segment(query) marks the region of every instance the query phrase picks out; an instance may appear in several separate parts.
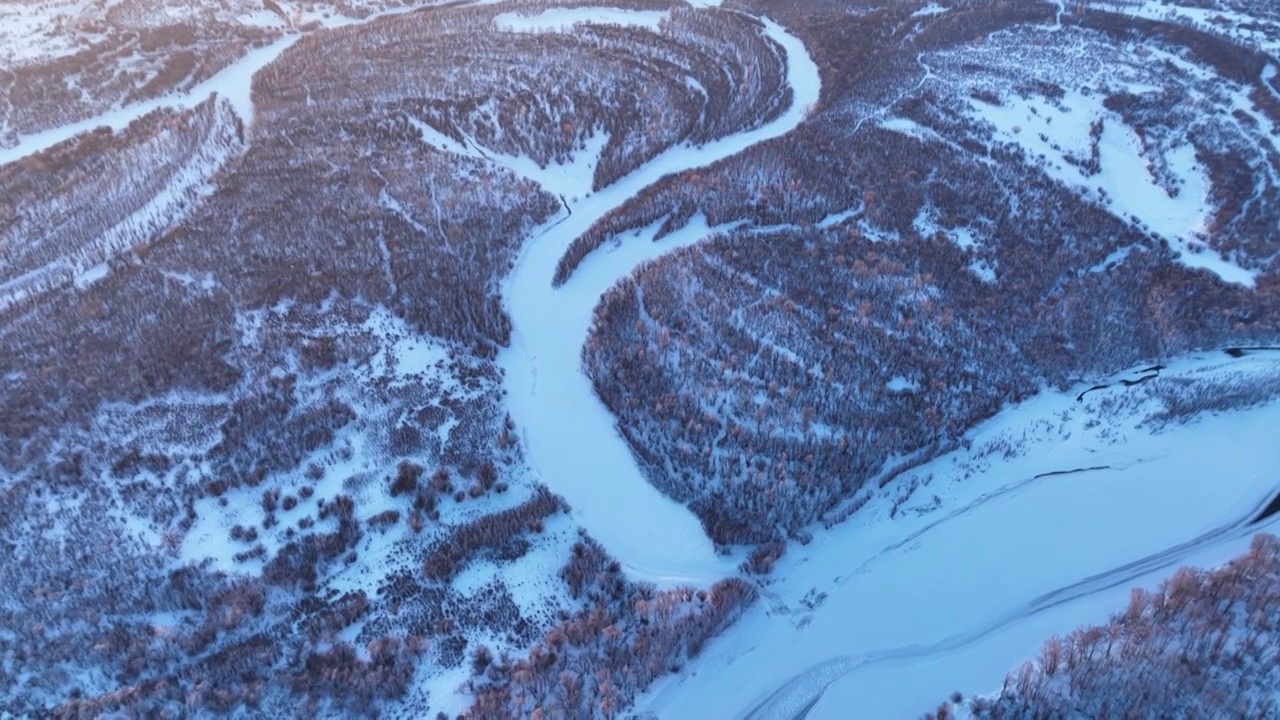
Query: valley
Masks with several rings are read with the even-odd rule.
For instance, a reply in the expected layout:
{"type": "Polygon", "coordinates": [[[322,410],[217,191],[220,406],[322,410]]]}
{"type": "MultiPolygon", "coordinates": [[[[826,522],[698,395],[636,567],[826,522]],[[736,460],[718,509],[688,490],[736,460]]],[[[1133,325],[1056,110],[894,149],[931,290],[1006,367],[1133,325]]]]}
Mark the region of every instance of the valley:
{"type": "Polygon", "coordinates": [[[1261,0],[1135,2],[563,0],[397,3],[380,0],[140,4],[137,0],[0,2],[0,371],[0,575],[0,709],[18,715],[585,718],[1031,717],[1050,708],[1139,707],[1158,716],[1215,711],[1220,684],[1236,677],[1248,707],[1270,707],[1272,627],[1280,392],[1280,78],[1280,14],[1261,0]],[[1205,690],[1149,706],[1134,680],[1178,663],[1164,651],[1174,636],[1195,647],[1205,690]],[[1224,626],[1189,617],[1218,601],[1249,609],[1224,626]]]}

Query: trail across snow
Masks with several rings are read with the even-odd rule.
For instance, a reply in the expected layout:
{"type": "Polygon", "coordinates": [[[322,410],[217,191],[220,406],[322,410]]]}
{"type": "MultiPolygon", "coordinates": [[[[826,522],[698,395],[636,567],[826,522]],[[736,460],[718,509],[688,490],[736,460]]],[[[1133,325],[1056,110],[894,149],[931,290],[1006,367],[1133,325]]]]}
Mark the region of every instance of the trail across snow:
{"type": "MultiPolygon", "coordinates": [[[[817,66],[801,42],[778,24],[764,20],[766,33],[785,50],[793,102],[788,111],[767,125],[697,147],[673,147],[609,187],[574,200],[554,186],[545,189],[568,198],[568,212],[532,234],[502,292],[514,328],[510,347],[498,357],[505,374],[508,408],[522,432],[529,463],[553,491],[567,499],[577,520],[625,566],[629,576],[662,584],[715,581],[735,572],[732,560],[717,556],[699,521],[686,507],[667,498],[647,481],[615,427],[614,418],[597,397],[581,366],[580,355],[600,296],[644,262],[705,237],[711,228],[696,221],[658,244],[639,238],[593,253],[560,289],[551,287],[556,264],[571,242],[600,218],[664,176],[711,164],[796,128],[821,93],[817,66]]],[[[590,174],[594,158],[582,157],[580,172],[590,174]]]]}

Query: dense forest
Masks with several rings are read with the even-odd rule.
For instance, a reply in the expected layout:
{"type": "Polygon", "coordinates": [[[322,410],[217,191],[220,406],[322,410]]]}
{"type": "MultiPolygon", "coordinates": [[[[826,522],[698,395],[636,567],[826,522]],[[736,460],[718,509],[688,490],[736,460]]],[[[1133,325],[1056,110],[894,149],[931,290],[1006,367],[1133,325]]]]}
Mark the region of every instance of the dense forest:
{"type": "MultiPolygon", "coordinates": [[[[680,672],[761,596],[791,543],[858,512],[868,489],[891,488],[900,470],[961,446],[973,426],[1035,393],[1201,349],[1280,344],[1280,180],[1277,10],[1261,0],[1201,2],[1256,18],[1248,27],[1090,2],[751,0],[715,6],[658,0],[608,2],[609,7],[661,15],[653,25],[593,22],[541,33],[503,30],[499,17],[600,6],[592,1],[412,4],[385,0],[87,3],[77,12],[25,0],[0,7],[31,14],[29,38],[0,33],[0,288],[0,583],[0,707],[20,716],[287,716],[612,718],[622,715],[658,677],[680,672]],[[522,430],[509,414],[499,355],[519,345],[502,293],[531,238],[550,234],[567,247],[550,282],[568,293],[590,254],[666,236],[704,220],[710,235],[640,266],[598,299],[581,365],[652,486],[692,510],[729,560],[727,577],[646,582],[608,553],[527,457],[522,430]],[[769,126],[792,109],[794,61],[768,28],[775,21],[799,38],[817,63],[822,96],[797,129],[705,167],[672,172],[615,207],[584,234],[554,235],[582,200],[540,184],[510,159],[547,171],[597,149],[579,186],[595,195],[650,163],[769,126]],[[1196,210],[1181,227],[1115,196],[1114,147],[1134,150],[1156,205],[1196,210]]],[[[1105,627],[1054,640],[996,696],[961,704],[983,718],[1138,708],[1158,693],[1208,715],[1236,701],[1228,683],[1269,683],[1274,538],[1224,569],[1181,573],[1105,627]]],[[[1156,384],[1168,424],[1257,402],[1259,386],[1185,387],[1156,384]]],[[[1266,714],[1265,699],[1245,692],[1248,713],[1266,714]]]]}
{"type": "Polygon", "coordinates": [[[1084,627],[1046,641],[1035,658],[1009,674],[997,693],[968,700],[958,696],[927,715],[930,720],[955,718],[1102,717],[1158,716],[1167,717],[1265,717],[1276,713],[1276,618],[1280,597],[1280,544],[1273,535],[1257,534],[1247,553],[1219,568],[1207,571],[1183,567],[1153,590],[1134,588],[1128,606],[1102,625],[1084,627]]]}
{"type": "MultiPolygon", "coordinates": [[[[583,357],[597,388],[656,485],[695,510],[714,539],[724,543],[762,542],[794,534],[879,477],[890,459],[948,450],[975,423],[1043,388],[1196,349],[1265,342],[1278,332],[1274,236],[1251,228],[1275,225],[1274,202],[1250,202],[1252,220],[1224,199],[1242,197],[1236,183],[1256,184],[1261,197],[1274,195],[1278,156],[1259,125],[1232,117],[1191,121],[1169,98],[1222,95],[1234,89],[1175,66],[1146,63],[1116,50],[1109,35],[1133,30],[1118,16],[1094,10],[1051,30],[1052,13],[999,13],[980,7],[917,27],[905,11],[885,10],[845,21],[864,36],[884,39],[865,81],[845,87],[797,131],[703,170],[657,183],[578,239],[562,262],[558,281],[570,282],[578,259],[598,245],[658,223],[658,239],[700,214],[724,232],[707,243],[664,256],[605,294],[583,357]],[[976,104],[1062,96],[1061,82],[1108,83],[1093,76],[1099,66],[1115,78],[1129,71],[1161,92],[1143,95],[1143,108],[1114,93],[1105,100],[1132,113],[1153,154],[1171,140],[1167,128],[1194,123],[1210,181],[1208,251],[1265,272],[1250,289],[1181,263],[1175,240],[1074,191],[1016,144],[1003,141],[967,110],[976,104]],[[1035,61],[1007,62],[1014,45],[1037,47],[1035,61]],[[880,87],[895,75],[909,89],[886,94],[880,87]],[[978,50],[965,43],[976,31],[988,39],[978,50]],[[1064,57],[1096,58],[1074,71],[1064,57]],[[1238,172],[1216,163],[1229,155],[1238,172]],[[1038,38],[1053,31],[1055,45],[1038,38]]],[[[1187,28],[1154,33],[1164,43],[1182,43],[1228,79],[1254,77],[1253,55],[1187,28]]],[[[1280,112],[1265,103],[1257,112],[1268,122],[1280,121],[1280,112]]]]}
{"type": "MultiPolygon", "coordinates": [[[[671,12],[660,31],[592,26],[582,33],[516,34],[495,27],[496,6],[393,14],[362,24],[311,28],[252,82],[253,118],[217,95],[186,109],[158,109],[116,131],[105,127],[0,167],[6,222],[0,225],[0,432],[5,580],[17,601],[4,608],[5,626],[22,629],[0,639],[8,709],[63,714],[280,712],[378,714],[379,708],[464,707],[461,669],[479,641],[498,653],[524,653],[548,630],[589,615],[594,575],[564,584],[549,567],[567,562],[581,537],[563,507],[525,466],[516,429],[506,416],[494,356],[510,339],[498,288],[530,231],[562,210],[562,200],[497,163],[442,151],[421,129],[544,163],[561,161],[598,132],[610,137],[596,171],[599,186],[679,142],[701,142],[765,122],[791,103],[780,54],[749,16],[642,2],[671,12]]],[[[631,603],[607,609],[627,631],[710,635],[753,593],[731,582],[704,602],[685,589],[679,602],[706,616],[693,627],[684,612],[633,619],[631,603]]],[[[91,109],[51,98],[22,108],[44,114],[18,131],[76,120],[91,109]]],[[[644,684],[690,650],[664,645],[641,679],[618,677],[621,707],[644,684]]],[[[72,54],[23,72],[62,75],[88,58],[72,54]]],[[[582,695],[594,706],[602,690],[587,682],[582,695]]],[[[205,75],[172,69],[193,86],[205,75]]],[[[110,42],[151,42],[112,32],[110,42]]],[[[663,592],[627,585],[627,596],[663,592]]]]}

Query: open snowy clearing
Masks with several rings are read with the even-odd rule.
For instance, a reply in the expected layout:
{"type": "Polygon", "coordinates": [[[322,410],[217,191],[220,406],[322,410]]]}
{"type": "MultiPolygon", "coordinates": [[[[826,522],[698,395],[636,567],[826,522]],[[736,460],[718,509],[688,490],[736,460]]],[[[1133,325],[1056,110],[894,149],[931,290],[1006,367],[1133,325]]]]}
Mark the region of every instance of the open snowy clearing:
{"type": "MultiPolygon", "coordinates": [[[[335,518],[317,519],[320,510],[343,495],[355,499],[356,519],[366,528],[345,562],[332,564],[317,581],[322,595],[381,594],[397,573],[421,573],[424,550],[454,528],[526,502],[536,491],[532,478],[523,469],[503,478],[510,488],[480,501],[443,501],[437,508],[442,516],[420,533],[398,519],[387,524],[370,523],[372,517],[406,511],[407,498],[391,495],[388,480],[397,473],[396,457],[384,451],[377,430],[359,421],[339,431],[335,442],[310,453],[295,471],[276,479],[271,487],[294,501],[271,510],[271,524],[262,503],[264,487],[239,486],[196,502],[196,521],[175,550],[176,559],[231,573],[262,573],[265,561],[306,536],[339,530],[335,518]],[[319,477],[305,474],[303,466],[326,467],[319,477]]],[[[327,331],[369,333],[382,339],[378,354],[350,373],[346,384],[336,390],[320,389],[321,393],[349,404],[360,418],[379,418],[377,387],[432,390],[434,408],[455,406],[490,392],[496,379],[475,383],[455,347],[437,339],[421,336],[386,309],[378,309],[360,326],[346,327],[338,320],[327,331]]],[[[529,618],[548,618],[553,611],[578,607],[557,573],[580,537],[577,523],[564,514],[551,515],[527,552],[513,560],[476,556],[449,582],[449,589],[477,608],[492,602],[497,587],[529,618]]],[[[410,690],[413,706],[455,716],[464,712],[472,699],[460,688],[470,673],[469,666],[448,667],[426,661],[420,665],[410,690]]],[[[139,418],[141,407],[121,404],[104,412],[103,423],[141,433],[130,441],[156,437],[139,418]]],[[[144,543],[160,546],[164,530],[146,518],[126,513],[121,518],[144,543]]],[[[251,337],[289,308],[286,302],[271,310],[247,313],[240,318],[242,332],[251,337]]],[[[225,409],[225,397],[169,396],[156,404],[212,407],[217,418],[225,409]]],[[[355,643],[357,653],[368,659],[360,635],[368,622],[377,622],[377,615],[367,615],[339,632],[337,639],[355,643]]],[[[468,643],[507,648],[511,641],[505,633],[480,628],[468,636],[468,643]]],[[[411,459],[426,467],[440,466],[440,458],[427,449],[411,459]]],[[[456,418],[437,428],[442,445],[459,426],[456,418]]],[[[298,370],[292,359],[277,371],[281,375],[298,370]]],[[[183,448],[193,454],[208,454],[209,445],[183,448]]],[[[318,389],[303,385],[302,393],[313,398],[318,389]]]]}
{"type": "Polygon", "coordinates": [[[463,135],[463,141],[459,142],[417,118],[410,117],[409,121],[419,132],[424,143],[443,151],[492,162],[559,194],[563,199],[576,201],[591,193],[596,164],[609,139],[608,135],[598,132],[592,136],[568,163],[542,166],[528,156],[519,156],[501,153],[483,147],[471,137],[463,135]]]}
{"type": "Polygon", "coordinates": [[[0,60],[5,68],[21,66],[43,57],[61,55],[74,50],[73,38],[53,32],[54,23],[83,11],[84,0],[65,0],[33,7],[26,4],[0,4],[0,60]]]}
{"type": "MultiPolygon", "coordinates": [[[[261,571],[264,558],[274,557],[294,536],[290,529],[307,517],[316,517],[318,508],[342,494],[352,495],[365,517],[401,507],[388,493],[386,480],[396,469],[369,439],[374,434],[356,424],[342,430],[336,443],[311,453],[299,467],[315,464],[328,468],[321,480],[304,479],[301,469],[275,487],[290,495],[307,485],[315,494],[302,498],[294,508],[274,511],[278,525],[263,529],[258,540],[266,548],[262,557],[237,560],[235,555],[249,546],[232,542],[230,531],[235,524],[253,525],[265,515],[259,506],[262,488],[243,486],[228,491],[220,497],[205,497],[196,502],[198,519],[184,538],[180,559],[197,563],[209,560],[214,568],[228,572],[261,571]]],[[[357,329],[382,337],[383,347],[369,364],[352,372],[351,388],[342,390],[341,399],[357,410],[360,417],[375,417],[375,410],[363,411],[369,394],[366,389],[384,382],[393,387],[417,385],[433,389],[438,406],[446,397],[452,402],[471,399],[483,392],[461,382],[454,359],[455,350],[442,340],[418,335],[387,310],[379,308],[357,329]]],[[[362,563],[337,575],[331,586],[346,591],[368,586],[358,577],[379,575],[369,570],[385,565],[385,558],[395,547],[391,541],[404,533],[399,531],[384,543],[371,534],[361,551],[362,563]]],[[[511,507],[528,498],[531,487],[517,485],[500,499],[491,497],[483,504],[452,506],[447,520],[472,519],[484,513],[511,507]]],[[[286,310],[287,303],[272,310],[246,313],[240,320],[242,331],[252,338],[270,315],[286,310]]],[[[443,442],[456,423],[444,423],[438,431],[443,442]]],[[[430,466],[435,457],[414,458],[430,466]]],[[[330,331],[340,333],[347,329],[337,324],[330,331]]],[[[296,371],[292,366],[278,372],[296,371]]],[[[206,459],[205,471],[212,471],[206,459]]]]}
{"type": "MultiPolygon", "coordinates": [[[[1269,152],[1276,130],[1250,98],[1250,88],[1218,75],[1214,68],[1191,56],[1157,45],[1115,45],[1079,29],[1059,27],[1001,31],[984,44],[925,54],[918,59],[924,73],[914,91],[925,90],[949,96],[949,109],[982,129],[983,141],[1013,145],[1050,177],[1124,221],[1167,240],[1183,264],[1215,273],[1227,282],[1253,287],[1257,272],[1208,247],[1207,233],[1221,204],[1199,150],[1210,130],[1244,136],[1269,152]],[[1109,103],[1118,96],[1155,99],[1173,92],[1186,97],[1185,103],[1232,110],[1225,119],[1195,118],[1187,131],[1167,133],[1142,124],[1109,103]]],[[[913,118],[891,113],[877,121],[883,128],[956,147],[952,141],[913,118]]]]}
{"type": "MultiPolygon", "coordinates": [[[[498,356],[504,372],[509,409],[523,436],[528,461],[552,490],[567,499],[577,520],[635,577],[665,585],[682,582],[712,582],[733,573],[734,560],[717,556],[699,521],[687,508],[662,495],[640,472],[626,443],[616,431],[614,419],[598,398],[581,368],[580,355],[599,296],[643,262],[705,237],[710,228],[694,223],[659,244],[637,240],[590,257],[567,284],[554,290],[551,283],[558,260],[570,243],[603,216],[667,174],[704,166],[739,152],[756,143],[782,135],[797,126],[820,95],[818,68],[800,41],[776,24],[765,20],[766,33],[785,50],[794,100],[787,112],[768,125],[697,147],[682,146],[670,149],[608,188],[593,194],[582,193],[579,183],[560,181],[544,172],[533,175],[548,191],[570,199],[567,212],[534,233],[504,286],[503,297],[514,328],[510,348],[498,356]]],[[[590,159],[580,154],[581,174],[589,176],[590,159]]],[[[558,176],[571,180],[577,172],[560,172],[558,176]]]]}
{"type": "Polygon", "coordinates": [[[1210,353],[1184,358],[1142,386],[1124,387],[1118,381],[1142,376],[1138,371],[1116,376],[1116,386],[1075,398],[1093,382],[1065,392],[1048,392],[1006,410],[971,433],[969,448],[942,457],[896,479],[851,520],[823,534],[810,547],[795,547],[779,563],[761,602],[728,633],[711,643],[683,677],[661,681],[638,707],[666,718],[722,716],[844,718],[855,708],[864,717],[915,717],[955,691],[980,694],[999,687],[1005,673],[1033,653],[1046,636],[1105,618],[1122,607],[1132,585],[1153,585],[1180,564],[1217,564],[1244,550],[1257,527],[1247,525],[1280,485],[1274,429],[1280,421],[1280,402],[1164,425],[1151,418],[1165,408],[1156,393],[1196,381],[1209,391],[1277,382],[1280,355],[1265,352],[1239,359],[1210,353]]]}
{"type": "Polygon", "coordinates": [[[1053,103],[1042,97],[1021,98],[1015,94],[1000,106],[969,100],[976,113],[992,125],[1001,139],[1021,145],[1030,157],[1040,159],[1046,172],[1065,185],[1079,187],[1115,215],[1127,219],[1136,218],[1143,226],[1170,240],[1181,252],[1180,261],[1188,266],[1210,270],[1227,281],[1252,287],[1255,275],[1212,252],[1193,252],[1191,248],[1203,234],[1211,214],[1208,199],[1210,184],[1205,168],[1197,161],[1195,147],[1186,142],[1161,158],[1174,176],[1183,182],[1174,196],[1153,177],[1142,139],[1120,116],[1103,108],[1101,94],[1086,95],[1070,89],[1062,100],[1053,103]],[[1065,160],[1066,153],[1089,157],[1092,142],[1096,142],[1100,172],[1090,178],[1065,160]],[[1100,119],[1104,125],[1100,137],[1091,142],[1090,125],[1100,119]]]}
{"type": "Polygon", "coordinates": [[[1117,3],[1108,8],[1115,12],[1164,21],[1176,21],[1229,37],[1248,46],[1252,46],[1275,57],[1280,51],[1280,43],[1272,31],[1276,26],[1265,19],[1238,12],[1216,8],[1197,7],[1146,1],[1137,4],[1117,3]]]}

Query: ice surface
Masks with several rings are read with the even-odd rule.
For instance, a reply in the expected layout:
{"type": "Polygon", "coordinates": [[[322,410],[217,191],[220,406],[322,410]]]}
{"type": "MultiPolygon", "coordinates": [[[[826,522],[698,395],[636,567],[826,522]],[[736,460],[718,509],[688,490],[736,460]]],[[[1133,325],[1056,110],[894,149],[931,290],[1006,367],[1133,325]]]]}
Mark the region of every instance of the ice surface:
{"type": "MultiPolygon", "coordinates": [[[[762,602],[722,637],[712,641],[682,677],[662,681],[638,706],[665,719],[742,716],[788,719],[813,703],[809,718],[918,717],[952,692],[983,693],[998,688],[1006,672],[1033,654],[1046,636],[1102,620],[1124,605],[1130,587],[1154,584],[1180,564],[1217,564],[1244,550],[1256,528],[1244,525],[1276,489],[1280,447],[1274,442],[1280,403],[1199,418],[1185,425],[1134,427],[1154,408],[1142,399],[1143,386],[1097,391],[1078,403],[1075,395],[1092,382],[1066,392],[1047,392],[1003,412],[971,433],[972,448],[947,455],[899,478],[857,515],[779,560],[762,602]],[[924,483],[891,521],[886,511],[893,497],[914,478],[924,483]]],[[[1280,374],[1280,357],[1260,354],[1235,361],[1215,353],[1185,358],[1164,371],[1164,377],[1221,377],[1238,372],[1257,377],[1280,374]]]]}
{"type": "Polygon", "coordinates": [[[663,495],[649,483],[637,467],[626,442],[617,434],[613,417],[596,396],[581,368],[580,355],[599,296],[643,262],[702,238],[711,230],[702,223],[693,223],[659,243],[632,240],[609,252],[594,252],[563,287],[554,290],[551,281],[558,260],[570,242],[610,211],[665,175],[709,164],[796,128],[820,96],[818,69],[800,41],[773,22],[765,21],[766,32],[785,49],[794,101],[786,113],[767,125],[698,147],[681,146],[667,151],[609,187],[587,196],[577,184],[543,174],[537,178],[549,192],[578,199],[569,203],[569,212],[533,234],[504,287],[504,299],[514,327],[511,347],[498,356],[505,373],[509,410],[522,431],[529,461],[550,488],[568,500],[576,518],[634,577],[664,584],[714,581],[733,573],[733,560],[717,556],[698,520],[687,508],[663,495]]]}

